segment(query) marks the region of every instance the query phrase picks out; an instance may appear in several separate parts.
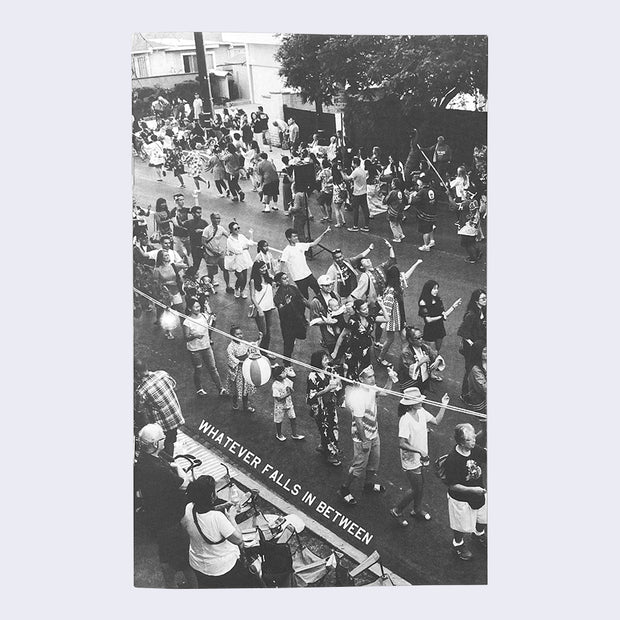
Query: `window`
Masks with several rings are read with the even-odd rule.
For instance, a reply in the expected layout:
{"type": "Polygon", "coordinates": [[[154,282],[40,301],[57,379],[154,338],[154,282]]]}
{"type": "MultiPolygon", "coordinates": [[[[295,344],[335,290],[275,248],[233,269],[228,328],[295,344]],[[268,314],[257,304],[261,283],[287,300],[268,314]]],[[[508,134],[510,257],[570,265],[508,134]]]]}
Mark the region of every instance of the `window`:
{"type": "Polygon", "coordinates": [[[145,54],[140,54],[132,56],[132,69],[133,77],[140,78],[148,77],[149,75],[147,64],[147,59],[145,54]]]}
{"type": "Polygon", "coordinates": [[[183,55],[183,64],[185,73],[198,73],[196,54],[192,54],[190,55],[183,55]]]}

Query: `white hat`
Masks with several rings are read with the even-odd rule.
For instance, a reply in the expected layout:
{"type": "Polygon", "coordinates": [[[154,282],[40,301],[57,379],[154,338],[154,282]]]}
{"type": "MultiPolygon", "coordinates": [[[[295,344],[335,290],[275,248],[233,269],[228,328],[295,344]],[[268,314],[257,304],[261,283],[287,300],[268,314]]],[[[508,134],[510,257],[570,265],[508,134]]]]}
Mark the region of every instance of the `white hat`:
{"type": "Polygon", "coordinates": [[[325,275],[321,275],[318,279],[318,282],[319,286],[325,286],[333,284],[334,282],[327,274],[323,274],[325,275]]]}
{"type": "Polygon", "coordinates": [[[420,403],[424,401],[427,398],[421,394],[420,389],[415,387],[405,389],[403,393],[403,397],[400,401],[400,404],[408,406],[420,403]]]}

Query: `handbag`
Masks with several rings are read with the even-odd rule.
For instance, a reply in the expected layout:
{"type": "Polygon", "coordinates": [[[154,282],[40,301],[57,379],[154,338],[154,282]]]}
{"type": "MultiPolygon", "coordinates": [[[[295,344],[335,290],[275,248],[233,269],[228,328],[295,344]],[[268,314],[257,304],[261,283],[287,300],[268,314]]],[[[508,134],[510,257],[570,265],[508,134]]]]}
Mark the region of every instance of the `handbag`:
{"type": "MultiPolygon", "coordinates": [[[[254,318],[256,317],[258,313],[257,308],[255,304],[250,304],[248,308],[248,315],[247,313],[248,318],[254,318]]],[[[258,305],[262,301],[266,294],[266,285],[263,294],[258,301],[258,305]]]]}

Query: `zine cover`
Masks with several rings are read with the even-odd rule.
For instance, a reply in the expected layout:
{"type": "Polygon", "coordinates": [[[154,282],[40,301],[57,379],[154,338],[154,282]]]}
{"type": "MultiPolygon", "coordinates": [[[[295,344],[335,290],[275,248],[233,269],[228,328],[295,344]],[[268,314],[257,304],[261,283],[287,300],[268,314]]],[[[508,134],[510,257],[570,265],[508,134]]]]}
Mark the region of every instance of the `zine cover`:
{"type": "Polygon", "coordinates": [[[134,32],[131,48],[133,312],[134,316],[134,586],[142,588],[215,588],[334,587],[487,584],[488,527],[486,396],[487,256],[487,37],[483,35],[378,35],[194,32],[134,32]]]}

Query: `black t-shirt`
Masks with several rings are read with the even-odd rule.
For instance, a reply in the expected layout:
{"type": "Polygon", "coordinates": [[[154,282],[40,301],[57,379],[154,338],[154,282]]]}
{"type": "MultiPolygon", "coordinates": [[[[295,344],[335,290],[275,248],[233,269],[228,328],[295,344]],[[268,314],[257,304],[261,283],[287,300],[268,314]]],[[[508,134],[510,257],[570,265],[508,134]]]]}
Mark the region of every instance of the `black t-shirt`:
{"type": "MultiPolygon", "coordinates": [[[[448,485],[460,484],[469,487],[485,487],[482,464],[486,464],[487,456],[487,450],[476,446],[471,451],[470,455],[466,457],[457,452],[456,447],[450,453],[445,462],[445,469],[446,481],[448,485]]],[[[485,502],[485,495],[474,495],[470,493],[454,491],[449,489],[448,492],[451,497],[458,501],[466,501],[474,509],[481,508],[485,502]]]]}
{"type": "Polygon", "coordinates": [[[183,481],[172,467],[162,459],[149,454],[141,453],[137,460],[134,471],[136,489],[140,489],[146,515],[152,527],[156,530],[165,528],[180,522],[187,502],[185,493],[180,489],[183,481]]]}
{"type": "Polygon", "coordinates": [[[185,225],[189,218],[189,209],[190,208],[186,207],[181,208],[174,208],[175,215],[173,219],[173,235],[179,237],[184,238],[188,236],[189,232],[185,225]],[[183,221],[183,226],[179,225],[178,221],[180,220],[179,214],[182,214],[185,218],[183,221]]]}
{"type": "Polygon", "coordinates": [[[268,124],[269,116],[263,112],[259,112],[257,117],[256,126],[256,131],[268,131],[268,124]]]}
{"type": "Polygon", "coordinates": [[[337,274],[337,282],[338,294],[342,297],[348,297],[357,286],[357,277],[355,271],[345,262],[341,265],[336,266],[337,274]]]}
{"type": "Polygon", "coordinates": [[[185,228],[189,231],[190,243],[191,247],[198,247],[202,245],[202,231],[208,224],[204,219],[200,218],[196,219],[192,217],[185,224],[185,228]]]}

